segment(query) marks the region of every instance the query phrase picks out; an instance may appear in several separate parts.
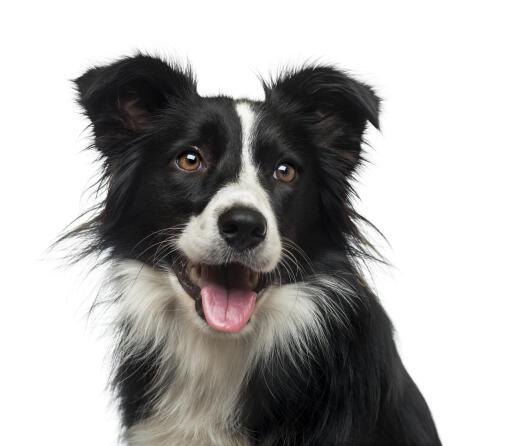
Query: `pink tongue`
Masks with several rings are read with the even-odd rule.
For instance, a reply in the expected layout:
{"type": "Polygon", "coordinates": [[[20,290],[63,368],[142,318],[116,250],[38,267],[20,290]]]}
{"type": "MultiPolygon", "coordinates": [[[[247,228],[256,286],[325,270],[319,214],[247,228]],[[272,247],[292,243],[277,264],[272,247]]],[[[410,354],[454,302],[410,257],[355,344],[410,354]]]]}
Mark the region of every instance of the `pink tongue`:
{"type": "Polygon", "coordinates": [[[250,271],[241,265],[231,264],[226,267],[208,266],[203,265],[201,269],[201,274],[202,286],[201,291],[202,303],[206,319],[211,327],[218,330],[228,332],[236,332],[241,330],[247,323],[253,312],[256,298],[256,293],[251,290],[249,284],[249,279],[250,271]]]}

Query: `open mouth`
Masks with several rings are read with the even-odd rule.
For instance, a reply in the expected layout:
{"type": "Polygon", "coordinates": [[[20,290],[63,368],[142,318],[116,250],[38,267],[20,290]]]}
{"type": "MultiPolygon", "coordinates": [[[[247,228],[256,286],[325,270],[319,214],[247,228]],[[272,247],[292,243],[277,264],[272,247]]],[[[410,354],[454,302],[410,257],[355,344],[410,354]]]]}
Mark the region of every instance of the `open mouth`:
{"type": "Polygon", "coordinates": [[[258,292],[262,289],[262,281],[259,273],[239,263],[232,263],[221,265],[196,264],[189,262],[177,273],[178,279],[185,290],[195,301],[195,307],[199,316],[203,317],[211,327],[217,330],[227,332],[237,332],[243,329],[249,321],[253,313],[258,292]]]}

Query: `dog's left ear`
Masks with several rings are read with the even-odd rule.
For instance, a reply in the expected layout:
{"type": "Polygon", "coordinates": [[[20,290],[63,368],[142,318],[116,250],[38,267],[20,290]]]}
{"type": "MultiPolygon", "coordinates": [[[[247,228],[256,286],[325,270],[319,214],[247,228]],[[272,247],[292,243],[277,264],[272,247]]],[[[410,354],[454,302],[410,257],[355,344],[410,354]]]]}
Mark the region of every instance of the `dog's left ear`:
{"type": "Polygon", "coordinates": [[[311,66],[285,74],[270,84],[265,84],[266,102],[275,107],[283,114],[291,115],[293,119],[298,120],[301,126],[309,129],[313,143],[319,147],[336,151],[345,158],[344,169],[348,174],[359,160],[361,138],[368,122],[379,129],[379,108],[380,100],[370,87],[352,78],[343,72],[332,67],[326,66],[311,66]]]}

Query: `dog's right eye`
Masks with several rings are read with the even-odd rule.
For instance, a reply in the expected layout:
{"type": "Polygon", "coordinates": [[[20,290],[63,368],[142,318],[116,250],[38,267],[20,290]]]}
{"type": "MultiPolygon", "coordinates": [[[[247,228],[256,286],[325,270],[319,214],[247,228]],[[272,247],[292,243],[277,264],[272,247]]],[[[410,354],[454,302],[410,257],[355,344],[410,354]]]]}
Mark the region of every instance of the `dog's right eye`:
{"type": "Polygon", "coordinates": [[[180,155],[176,158],[176,163],[178,167],[184,170],[189,171],[194,171],[199,170],[203,167],[203,163],[201,158],[199,154],[195,151],[190,150],[190,151],[185,152],[180,155]]]}

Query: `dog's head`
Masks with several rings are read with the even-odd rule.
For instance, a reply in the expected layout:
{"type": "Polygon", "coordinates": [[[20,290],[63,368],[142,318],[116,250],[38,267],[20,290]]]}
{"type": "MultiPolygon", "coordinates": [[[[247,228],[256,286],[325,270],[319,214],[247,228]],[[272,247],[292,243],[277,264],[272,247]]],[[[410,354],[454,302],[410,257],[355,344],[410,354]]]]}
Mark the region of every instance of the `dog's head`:
{"type": "Polygon", "coordinates": [[[225,331],[240,331],[252,314],[258,293],[270,286],[292,281],[311,270],[332,269],[337,266],[329,264],[329,253],[353,254],[352,239],[359,237],[353,220],[356,216],[349,203],[350,179],[360,160],[362,135],[369,120],[377,128],[379,101],[370,88],[332,67],[312,66],[288,72],[264,86],[265,100],[260,102],[223,97],[200,97],[192,72],[148,56],[138,55],[107,66],[91,69],[76,81],[80,102],[92,124],[96,147],[101,154],[104,168],[104,185],[108,188],[101,212],[83,229],[95,235],[94,249],[107,250],[115,259],[138,259],[152,266],[173,271],[185,291],[195,300],[198,313],[214,328],[225,331]]]}

